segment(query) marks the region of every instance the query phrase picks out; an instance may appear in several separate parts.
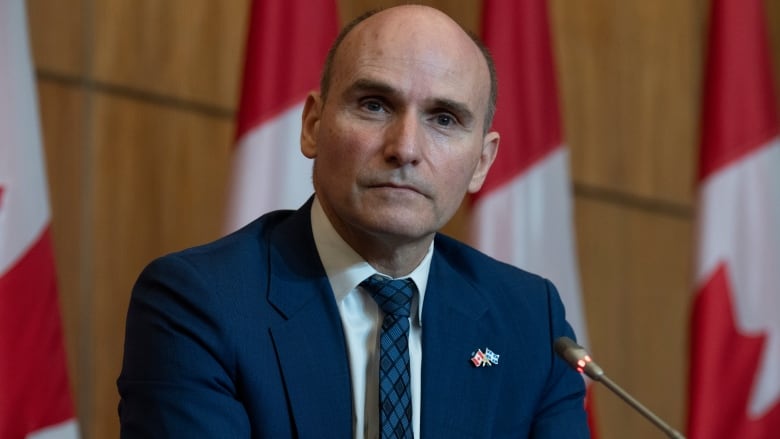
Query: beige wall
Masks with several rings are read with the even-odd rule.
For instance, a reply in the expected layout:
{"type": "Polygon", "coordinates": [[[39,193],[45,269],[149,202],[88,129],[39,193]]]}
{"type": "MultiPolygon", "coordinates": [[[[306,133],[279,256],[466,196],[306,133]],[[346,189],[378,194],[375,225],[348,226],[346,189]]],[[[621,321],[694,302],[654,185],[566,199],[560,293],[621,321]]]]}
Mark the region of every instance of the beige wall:
{"type": "MultiPolygon", "coordinates": [[[[143,265],[156,255],[218,237],[241,67],[248,0],[28,0],[53,208],[53,223],[70,368],[85,438],[118,438],[115,380],[120,367],[125,312],[131,285],[143,265]]],[[[551,16],[563,103],[566,135],[571,149],[582,281],[593,350],[612,377],[676,427],[684,426],[686,373],[687,323],[692,246],[693,186],[707,2],[703,0],[551,0],[551,16]]],[[[597,410],[602,439],[660,437],[649,424],[604,389],[598,389],[597,410]]],[[[426,2],[446,10],[469,29],[479,30],[480,0],[426,2]]],[[[780,73],[780,0],[768,0],[774,63],[780,73]]],[[[402,1],[340,0],[342,21],[369,7],[402,1]]],[[[448,228],[452,234],[464,236],[464,210],[448,228]]]]}

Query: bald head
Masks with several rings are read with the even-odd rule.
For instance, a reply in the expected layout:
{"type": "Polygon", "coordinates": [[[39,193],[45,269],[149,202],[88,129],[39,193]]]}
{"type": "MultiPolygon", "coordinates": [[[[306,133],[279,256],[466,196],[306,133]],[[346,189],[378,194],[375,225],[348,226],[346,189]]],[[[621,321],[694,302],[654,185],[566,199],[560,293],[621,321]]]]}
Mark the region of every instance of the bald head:
{"type": "Polygon", "coordinates": [[[486,74],[483,84],[463,84],[464,87],[473,87],[484,86],[487,90],[484,120],[484,132],[490,128],[495,111],[497,96],[497,80],[494,63],[488,50],[477,37],[463,28],[448,16],[439,10],[421,5],[407,5],[384,9],[372,10],[356,18],[343,28],[329,50],[320,81],[321,96],[325,101],[331,88],[334,71],[343,60],[341,47],[345,45],[364,45],[371,40],[375,41],[385,39],[387,44],[395,45],[402,50],[413,50],[420,47],[420,43],[429,42],[441,48],[443,43],[437,43],[431,38],[437,38],[449,45],[454,42],[462,62],[466,62],[481,67],[486,74]]]}

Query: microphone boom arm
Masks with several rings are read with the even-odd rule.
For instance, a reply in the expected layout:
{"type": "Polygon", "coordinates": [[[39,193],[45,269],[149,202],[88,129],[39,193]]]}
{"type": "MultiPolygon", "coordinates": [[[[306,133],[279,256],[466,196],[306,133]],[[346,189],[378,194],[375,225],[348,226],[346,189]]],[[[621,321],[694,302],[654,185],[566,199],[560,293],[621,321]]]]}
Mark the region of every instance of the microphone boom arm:
{"type": "Polygon", "coordinates": [[[579,372],[584,373],[593,380],[600,382],[660,429],[670,438],[675,439],[686,439],[683,435],[674,429],[642,404],[608,377],[604,372],[590,357],[585,349],[569,338],[564,336],[557,339],[554,344],[554,348],[557,354],[569,364],[573,368],[579,372]]]}

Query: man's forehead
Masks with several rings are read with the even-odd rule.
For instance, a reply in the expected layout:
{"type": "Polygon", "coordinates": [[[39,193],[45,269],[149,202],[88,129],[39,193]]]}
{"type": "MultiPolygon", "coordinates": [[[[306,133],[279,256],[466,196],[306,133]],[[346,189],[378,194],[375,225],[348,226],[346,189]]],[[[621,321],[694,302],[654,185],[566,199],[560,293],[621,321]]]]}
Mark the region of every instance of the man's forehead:
{"type": "MultiPolygon", "coordinates": [[[[428,8],[420,15],[412,13],[406,21],[402,15],[394,15],[383,19],[387,11],[383,11],[361,23],[346,37],[336,55],[335,63],[341,70],[340,74],[349,76],[359,71],[384,70],[413,72],[417,74],[447,79],[451,78],[463,86],[462,81],[475,82],[469,86],[477,87],[481,83],[489,83],[490,78],[486,60],[478,47],[462,28],[446,16],[446,21],[436,14],[431,21],[427,20],[429,13],[428,8]]],[[[421,10],[412,7],[412,12],[421,10]]]]}
{"type": "Polygon", "coordinates": [[[373,42],[384,42],[398,44],[417,43],[409,46],[410,49],[428,41],[435,41],[441,46],[461,47],[461,50],[471,49],[471,51],[479,50],[465,30],[447,15],[442,12],[432,8],[419,5],[408,5],[388,9],[377,13],[367,18],[356,26],[349,34],[345,36],[344,42],[355,41],[365,44],[373,42]]]}

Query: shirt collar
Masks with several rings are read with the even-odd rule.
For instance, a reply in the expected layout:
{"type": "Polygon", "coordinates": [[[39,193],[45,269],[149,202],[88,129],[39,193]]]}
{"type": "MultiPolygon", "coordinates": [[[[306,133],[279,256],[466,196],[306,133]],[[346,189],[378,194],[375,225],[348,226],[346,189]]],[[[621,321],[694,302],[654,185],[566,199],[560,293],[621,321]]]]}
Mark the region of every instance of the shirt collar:
{"type": "MultiPolygon", "coordinates": [[[[378,271],[369,264],[343,240],[333,227],[324,212],[316,196],[315,196],[311,210],[311,218],[312,228],[315,244],[335,297],[336,301],[340,302],[364,280],[378,271]]],[[[433,242],[431,242],[426,255],[417,267],[407,276],[413,279],[417,287],[417,321],[421,324],[422,309],[433,252],[433,242]]]]}

